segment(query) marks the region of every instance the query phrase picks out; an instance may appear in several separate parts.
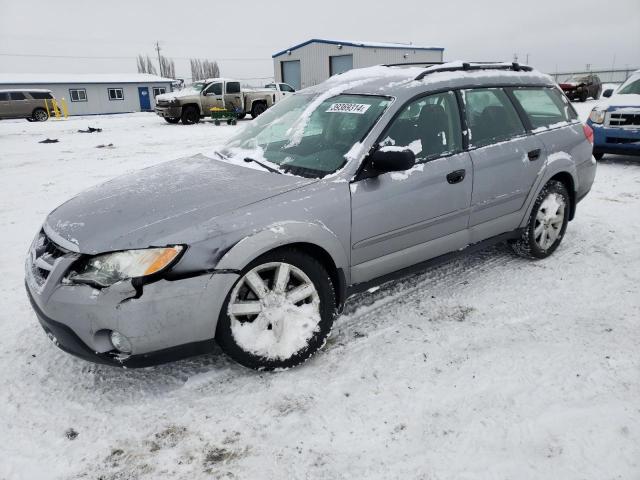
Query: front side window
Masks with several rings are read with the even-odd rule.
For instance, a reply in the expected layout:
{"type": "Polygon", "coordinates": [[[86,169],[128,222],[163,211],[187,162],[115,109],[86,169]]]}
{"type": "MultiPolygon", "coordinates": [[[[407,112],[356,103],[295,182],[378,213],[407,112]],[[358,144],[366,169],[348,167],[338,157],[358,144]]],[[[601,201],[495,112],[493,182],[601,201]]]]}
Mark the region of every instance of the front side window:
{"type": "Polygon", "coordinates": [[[69,90],[70,96],[70,98],[72,102],[86,102],[87,100],[86,90],[84,89],[71,89],[69,90]]]}
{"type": "Polygon", "coordinates": [[[469,132],[469,147],[481,147],[489,144],[507,140],[511,138],[525,133],[524,127],[513,105],[504,91],[499,88],[488,88],[482,89],[462,90],[463,95],[469,132]]]}
{"type": "Polygon", "coordinates": [[[285,83],[281,83],[280,86],[281,91],[287,92],[291,92],[291,93],[295,92],[295,89],[289,85],[285,83]]]}
{"type": "Polygon", "coordinates": [[[240,93],[241,89],[240,84],[239,82],[228,82],[226,85],[226,93],[229,94],[233,94],[240,93]]]}
{"type": "Polygon", "coordinates": [[[548,127],[555,124],[572,120],[568,103],[563,101],[564,96],[559,95],[555,89],[547,88],[523,88],[513,90],[513,95],[522,107],[526,114],[530,122],[533,129],[544,127],[548,127]]]}
{"type": "Polygon", "coordinates": [[[382,136],[381,145],[386,146],[390,145],[409,148],[415,152],[418,161],[427,161],[440,156],[452,154],[462,150],[462,138],[459,111],[456,98],[454,92],[446,92],[420,98],[411,102],[404,107],[382,136]]]}
{"type": "Polygon", "coordinates": [[[26,97],[23,92],[11,92],[11,99],[14,100],[25,100],[26,98],[26,97]]]}
{"type": "Polygon", "coordinates": [[[241,160],[247,157],[279,166],[282,171],[309,177],[321,177],[340,169],[350,156],[346,155],[363,140],[391,102],[388,97],[365,95],[350,95],[344,94],[326,98],[322,96],[308,94],[304,95],[296,94],[287,97],[270,108],[229,141],[221,151],[221,155],[241,160]]]}
{"type": "Polygon", "coordinates": [[[166,88],[164,87],[153,87],[153,92],[154,98],[161,94],[167,93],[166,92],[166,88]]]}
{"type": "Polygon", "coordinates": [[[215,83],[210,85],[205,89],[203,93],[206,95],[222,95],[222,83],[215,83]]]}
{"type": "Polygon", "coordinates": [[[108,90],[108,94],[109,100],[123,100],[123,89],[121,88],[109,88],[108,90]]]}

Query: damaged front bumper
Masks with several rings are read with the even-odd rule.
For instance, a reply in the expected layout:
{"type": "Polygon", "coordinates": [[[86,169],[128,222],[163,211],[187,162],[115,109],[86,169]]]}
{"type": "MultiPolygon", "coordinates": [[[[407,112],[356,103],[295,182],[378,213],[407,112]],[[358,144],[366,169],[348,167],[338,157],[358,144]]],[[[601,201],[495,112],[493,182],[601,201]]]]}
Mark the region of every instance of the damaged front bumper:
{"type": "Polygon", "coordinates": [[[93,362],[135,368],[166,362],[210,351],[221,306],[238,275],[232,272],[211,272],[175,280],[160,279],[142,286],[142,292],[136,289],[130,280],[121,281],[107,288],[97,289],[90,286],[65,283],[62,279],[79,254],[64,251],[52,261],[50,257],[44,259],[50,262],[50,269],[45,276],[40,267],[48,268],[42,257],[34,258],[33,247],[26,261],[26,287],[29,298],[40,323],[50,338],[64,351],[93,362]],[[127,337],[131,345],[131,353],[126,355],[116,350],[110,340],[111,331],[116,331],[127,337]]]}

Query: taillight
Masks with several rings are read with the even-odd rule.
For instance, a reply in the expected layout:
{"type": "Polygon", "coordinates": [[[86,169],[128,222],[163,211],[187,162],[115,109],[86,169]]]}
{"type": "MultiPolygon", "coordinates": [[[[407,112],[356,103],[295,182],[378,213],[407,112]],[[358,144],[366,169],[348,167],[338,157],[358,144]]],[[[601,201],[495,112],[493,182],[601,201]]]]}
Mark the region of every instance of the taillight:
{"type": "Polygon", "coordinates": [[[593,130],[589,125],[585,124],[583,124],[583,128],[584,134],[587,140],[593,145],[594,141],[594,135],[593,130]]]}

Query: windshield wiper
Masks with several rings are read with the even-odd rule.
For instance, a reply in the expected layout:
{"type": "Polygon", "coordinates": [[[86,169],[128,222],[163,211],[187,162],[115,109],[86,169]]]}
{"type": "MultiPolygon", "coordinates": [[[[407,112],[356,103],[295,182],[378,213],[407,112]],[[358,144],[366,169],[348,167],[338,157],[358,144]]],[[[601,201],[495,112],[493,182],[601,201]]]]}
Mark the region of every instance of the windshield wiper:
{"type": "Polygon", "coordinates": [[[278,169],[269,166],[255,159],[248,157],[244,157],[244,161],[248,163],[253,162],[259,165],[264,168],[270,172],[280,174],[283,172],[278,169]]]}

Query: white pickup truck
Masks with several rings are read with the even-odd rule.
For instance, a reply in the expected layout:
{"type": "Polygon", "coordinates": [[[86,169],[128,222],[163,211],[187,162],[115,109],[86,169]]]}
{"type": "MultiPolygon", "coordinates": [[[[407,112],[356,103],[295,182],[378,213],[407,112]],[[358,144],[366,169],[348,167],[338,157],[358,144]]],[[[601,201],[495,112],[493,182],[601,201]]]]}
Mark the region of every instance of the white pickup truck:
{"type": "Polygon", "coordinates": [[[195,82],[179,91],[158,95],[156,99],[155,112],[169,123],[177,123],[181,120],[184,125],[198,123],[202,117],[209,116],[211,107],[222,108],[236,111],[239,120],[249,113],[255,118],[280,99],[280,95],[271,88],[243,90],[239,81],[225,78],[213,78],[195,82]]]}
{"type": "Polygon", "coordinates": [[[278,101],[295,92],[296,91],[293,87],[288,84],[284,83],[270,83],[264,86],[265,89],[271,89],[276,90],[277,94],[276,97],[278,101]]]}

